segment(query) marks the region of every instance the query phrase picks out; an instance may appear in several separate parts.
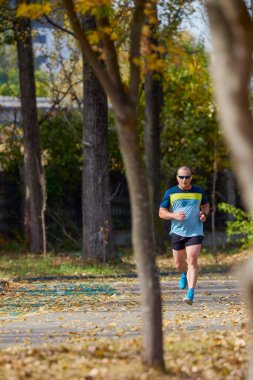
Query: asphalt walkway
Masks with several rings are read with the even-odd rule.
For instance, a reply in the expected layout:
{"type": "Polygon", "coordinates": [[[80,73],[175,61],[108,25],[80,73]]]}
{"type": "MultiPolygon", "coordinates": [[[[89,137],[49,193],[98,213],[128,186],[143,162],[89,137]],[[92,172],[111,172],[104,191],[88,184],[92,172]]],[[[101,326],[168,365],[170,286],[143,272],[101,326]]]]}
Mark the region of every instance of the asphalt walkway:
{"type": "MultiPolygon", "coordinates": [[[[118,337],[133,337],[141,334],[141,308],[138,281],[135,277],[131,279],[117,279],[105,280],[99,283],[84,283],[84,281],[72,281],[48,283],[39,283],[29,284],[29,292],[25,290],[28,285],[24,284],[17,289],[12,290],[2,301],[1,308],[0,348],[7,348],[14,345],[21,346],[31,346],[75,340],[79,337],[85,338],[118,337]],[[38,303],[39,298],[45,303],[38,303]],[[18,311],[14,314],[14,306],[18,311]],[[89,287],[90,293],[86,293],[89,287]]],[[[245,309],[241,299],[241,291],[236,280],[229,275],[224,275],[217,278],[200,277],[194,303],[191,307],[181,301],[186,291],[179,290],[177,280],[166,277],[161,278],[161,285],[163,301],[163,322],[165,334],[171,331],[196,330],[202,329],[211,330],[224,330],[239,329],[247,320],[245,309]]]]}

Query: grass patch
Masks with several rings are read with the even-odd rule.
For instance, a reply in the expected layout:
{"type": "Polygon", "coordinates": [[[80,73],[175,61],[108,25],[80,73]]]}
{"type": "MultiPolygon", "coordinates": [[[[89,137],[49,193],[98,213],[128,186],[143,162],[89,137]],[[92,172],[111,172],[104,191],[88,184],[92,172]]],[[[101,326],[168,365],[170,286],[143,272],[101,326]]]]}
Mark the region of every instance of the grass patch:
{"type": "MultiPolygon", "coordinates": [[[[79,276],[83,275],[100,276],[111,276],[115,275],[136,273],[136,269],[135,260],[130,249],[122,252],[119,260],[109,263],[101,263],[86,261],[81,258],[80,252],[76,252],[65,254],[58,254],[48,253],[46,257],[41,255],[25,253],[12,253],[4,252],[0,257],[0,277],[3,279],[9,279],[15,277],[31,277],[54,276],[79,276]]],[[[218,264],[215,256],[210,253],[203,251],[200,256],[199,265],[200,263],[200,273],[209,271],[211,272],[228,271],[234,265],[244,260],[250,256],[248,251],[234,253],[220,252],[217,254],[218,260],[218,264]]],[[[172,254],[169,250],[168,254],[157,257],[157,263],[158,267],[161,272],[176,272],[173,260],[172,254]]]]}
{"type": "Polygon", "coordinates": [[[60,276],[83,275],[91,275],[98,276],[119,274],[133,272],[133,266],[126,262],[116,263],[105,263],[103,264],[91,262],[86,262],[75,254],[73,255],[62,256],[62,255],[49,254],[45,257],[33,254],[21,254],[17,255],[13,254],[5,254],[0,257],[0,277],[6,279],[14,277],[25,277],[48,276],[60,276]]]}
{"type": "MultiPolygon", "coordinates": [[[[229,271],[236,265],[242,262],[248,258],[250,254],[249,251],[240,251],[224,252],[222,251],[218,252],[216,256],[211,253],[207,251],[203,250],[200,255],[199,260],[199,267],[200,273],[210,272],[225,272],[229,271]]],[[[176,271],[171,251],[167,255],[159,256],[157,259],[157,264],[160,271],[168,272],[172,271],[176,271]]]]}

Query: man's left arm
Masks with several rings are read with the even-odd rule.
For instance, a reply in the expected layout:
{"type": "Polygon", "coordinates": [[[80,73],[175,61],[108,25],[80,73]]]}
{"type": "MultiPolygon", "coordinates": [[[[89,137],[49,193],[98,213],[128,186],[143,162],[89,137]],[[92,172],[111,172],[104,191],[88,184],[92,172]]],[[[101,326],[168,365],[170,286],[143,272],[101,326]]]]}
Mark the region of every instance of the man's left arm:
{"type": "Polygon", "coordinates": [[[208,203],[201,205],[200,210],[200,220],[203,222],[205,222],[209,213],[210,209],[210,207],[209,203],[208,203]]]}

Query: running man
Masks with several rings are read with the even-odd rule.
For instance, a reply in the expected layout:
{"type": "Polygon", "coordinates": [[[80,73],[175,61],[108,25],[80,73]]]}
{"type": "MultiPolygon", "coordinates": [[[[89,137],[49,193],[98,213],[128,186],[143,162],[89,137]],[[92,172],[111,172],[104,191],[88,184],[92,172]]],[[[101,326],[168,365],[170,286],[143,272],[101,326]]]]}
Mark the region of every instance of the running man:
{"type": "Polygon", "coordinates": [[[179,281],[179,289],[185,289],[188,285],[188,291],[183,300],[187,304],[192,305],[194,298],[194,290],[196,286],[198,275],[198,259],[201,249],[202,242],[204,238],[203,231],[203,224],[206,220],[209,212],[209,204],[203,190],[196,186],[191,185],[192,177],[191,171],[187,166],[183,166],[178,169],[176,178],[177,178],[178,185],[170,188],[166,191],[160,206],[159,213],[159,217],[166,220],[171,220],[171,229],[170,233],[172,240],[173,255],[176,267],[182,274],[179,281]]]}

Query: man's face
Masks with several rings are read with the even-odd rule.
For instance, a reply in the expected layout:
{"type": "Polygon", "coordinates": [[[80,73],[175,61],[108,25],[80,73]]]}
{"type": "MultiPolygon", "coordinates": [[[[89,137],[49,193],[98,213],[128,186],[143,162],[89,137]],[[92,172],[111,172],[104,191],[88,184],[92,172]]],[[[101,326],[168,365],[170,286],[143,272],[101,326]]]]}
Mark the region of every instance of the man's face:
{"type": "Polygon", "coordinates": [[[178,173],[177,174],[177,179],[179,187],[184,190],[187,190],[191,188],[191,184],[192,178],[190,171],[185,169],[179,169],[178,173]]]}

